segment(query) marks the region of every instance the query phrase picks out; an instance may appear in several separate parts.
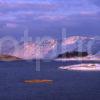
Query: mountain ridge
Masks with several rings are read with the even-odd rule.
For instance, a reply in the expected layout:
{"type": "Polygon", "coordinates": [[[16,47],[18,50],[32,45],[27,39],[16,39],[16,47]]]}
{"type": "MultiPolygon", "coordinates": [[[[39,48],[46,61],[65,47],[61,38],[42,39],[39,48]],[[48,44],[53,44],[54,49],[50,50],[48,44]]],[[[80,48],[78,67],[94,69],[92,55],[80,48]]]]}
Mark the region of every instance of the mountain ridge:
{"type": "MultiPolygon", "coordinates": [[[[37,58],[36,59],[44,58],[48,57],[46,58],[53,58],[60,54],[64,53],[65,52],[71,52],[75,51],[80,52],[86,52],[90,55],[97,55],[100,50],[100,40],[98,38],[94,37],[78,36],[72,36],[67,38],[60,40],[62,41],[53,39],[51,39],[44,40],[37,42],[20,43],[22,44],[19,43],[19,46],[15,52],[11,53],[7,53],[7,52],[3,54],[9,54],[13,56],[15,56],[19,58],[28,59],[33,59],[37,58]]],[[[11,50],[11,48],[9,49],[6,48],[8,47],[5,47],[6,51],[8,50],[9,52],[14,50],[11,50]]],[[[9,48],[9,45],[8,46],[9,48]]]]}

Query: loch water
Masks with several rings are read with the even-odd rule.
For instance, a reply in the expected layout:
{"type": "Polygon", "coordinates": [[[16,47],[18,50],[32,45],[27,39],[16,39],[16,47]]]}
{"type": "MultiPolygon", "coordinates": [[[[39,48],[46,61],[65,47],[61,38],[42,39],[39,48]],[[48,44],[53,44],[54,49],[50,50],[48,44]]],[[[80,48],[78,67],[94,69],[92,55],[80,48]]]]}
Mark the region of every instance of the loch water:
{"type": "Polygon", "coordinates": [[[61,66],[65,66],[83,63],[100,63],[99,61],[86,61],[82,62],[76,61],[65,61],[67,62],[48,60],[49,61],[41,60],[35,60],[31,61],[21,61],[5,62],[1,61],[0,64],[0,100],[99,100],[100,98],[100,72],[98,71],[93,72],[78,71],[74,71],[60,70],[59,67],[61,66]],[[52,83],[34,83],[30,84],[23,82],[26,80],[52,80],[52,83]]]}

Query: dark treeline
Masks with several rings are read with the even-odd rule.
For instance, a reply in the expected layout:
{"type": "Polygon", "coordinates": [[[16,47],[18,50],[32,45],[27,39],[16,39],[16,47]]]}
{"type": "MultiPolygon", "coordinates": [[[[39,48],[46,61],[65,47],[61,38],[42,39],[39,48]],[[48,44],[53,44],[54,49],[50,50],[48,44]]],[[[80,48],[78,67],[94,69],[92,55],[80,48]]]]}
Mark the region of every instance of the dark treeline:
{"type": "Polygon", "coordinates": [[[67,52],[62,54],[59,54],[57,58],[65,58],[78,57],[83,57],[88,56],[88,53],[86,52],[82,52],[75,51],[71,52],[67,52]]]}

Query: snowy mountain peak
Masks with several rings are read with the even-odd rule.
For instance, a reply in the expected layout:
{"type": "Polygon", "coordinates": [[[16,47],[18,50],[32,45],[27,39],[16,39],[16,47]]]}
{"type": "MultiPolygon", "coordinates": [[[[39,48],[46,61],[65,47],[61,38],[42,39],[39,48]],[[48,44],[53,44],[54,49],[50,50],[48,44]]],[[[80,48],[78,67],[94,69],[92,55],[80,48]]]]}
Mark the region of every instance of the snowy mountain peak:
{"type": "Polygon", "coordinates": [[[76,51],[84,52],[84,51],[89,53],[90,54],[94,54],[100,50],[100,45],[99,47],[100,43],[100,40],[98,39],[95,38],[97,37],[92,37],[78,36],[74,36],[67,38],[62,42],[62,47],[63,45],[65,49],[64,52],[65,52],[69,51],[67,52],[76,51]]]}
{"type": "Polygon", "coordinates": [[[15,56],[20,57],[26,59],[30,59],[35,58],[39,59],[37,58],[44,58],[46,54],[48,54],[49,51],[55,48],[56,44],[56,41],[54,40],[43,40],[45,41],[41,41],[32,43],[25,43],[22,45],[20,47],[18,51],[14,53],[15,56]]]}
{"type": "Polygon", "coordinates": [[[63,40],[62,44],[63,46],[67,45],[71,45],[79,41],[92,40],[96,39],[92,37],[80,36],[72,36],[70,37],[69,37],[63,40]]]}

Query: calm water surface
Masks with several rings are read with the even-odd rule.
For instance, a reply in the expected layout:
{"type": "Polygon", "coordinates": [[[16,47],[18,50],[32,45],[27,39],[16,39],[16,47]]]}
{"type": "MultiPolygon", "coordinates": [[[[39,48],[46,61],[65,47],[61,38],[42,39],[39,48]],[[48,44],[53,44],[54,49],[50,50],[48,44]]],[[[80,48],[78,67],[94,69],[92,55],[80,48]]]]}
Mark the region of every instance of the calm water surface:
{"type": "MultiPolygon", "coordinates": [[[[40,71],[36,71],[36,62],[35,60],[33,61],[24,61],[6,62],[0,62],[0,100],[100,100],[100,72],[90,72],[66,71],[57,69],[61,66],[64,66],[81,63],[82,62],[73,61],[75,62],[70,61],[64,62],[48,61],[50,62],[41,61],[40,63],[41,67],[40,65],[41,70],[40,71]],[[53,80],[53,84],[39,83],[28,84],[24,83],[24,80],[33,80],[36,79],[41,79],[53,80]]],[[[93,61],[90,63],[100,63],[100,62],[93,61]]],[[[85,62],[82,63],[89,63],[89,61],[85,62]]]]}

